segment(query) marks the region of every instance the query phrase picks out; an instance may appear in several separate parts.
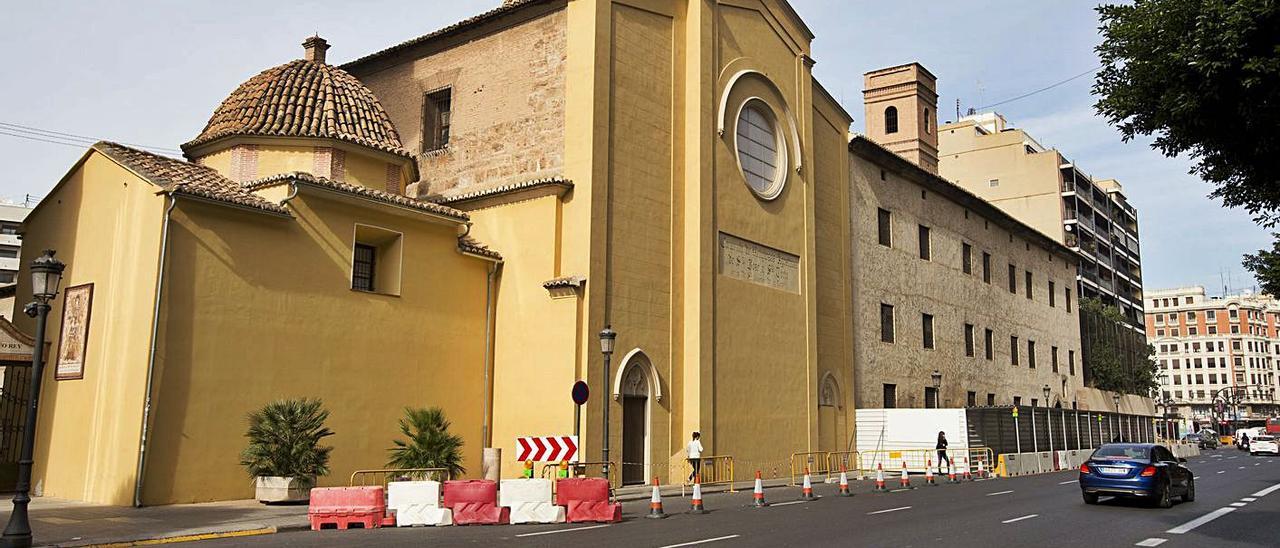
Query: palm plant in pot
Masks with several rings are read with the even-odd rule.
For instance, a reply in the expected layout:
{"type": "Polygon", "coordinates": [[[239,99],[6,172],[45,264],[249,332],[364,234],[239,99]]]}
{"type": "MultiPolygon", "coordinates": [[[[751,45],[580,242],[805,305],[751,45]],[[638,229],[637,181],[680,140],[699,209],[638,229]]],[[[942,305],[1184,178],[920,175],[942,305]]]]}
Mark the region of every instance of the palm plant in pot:
{"type": "Polygon", "coordinates": [[[310,488],[314,486],[316,477],[328,474],[329,456],[332,448],[318,445],[323,438],[334,434],[324,423],[330,415],[320,400],[303,398],[278,400],[248,414],[249,429],[246,433],[249,443],[241,455],[241,463],[254,479],[257,499],[262,502],[291,502],[308,500],[310,488]]]}
{"type": "Polygon", "coordinates": [[[462,448],[464,443],[461,437],[448,432],[450,425],[441,407],[429,408],[405,408],[405,416],[400,421],[400,430],[407,439],[394,440],[395,447],[390,449],[391,456],[387,466],[401,469],[424,468],[441,468],[447,470],[449,478],[458,477],[466,471],[462,464],[462,448]]]}

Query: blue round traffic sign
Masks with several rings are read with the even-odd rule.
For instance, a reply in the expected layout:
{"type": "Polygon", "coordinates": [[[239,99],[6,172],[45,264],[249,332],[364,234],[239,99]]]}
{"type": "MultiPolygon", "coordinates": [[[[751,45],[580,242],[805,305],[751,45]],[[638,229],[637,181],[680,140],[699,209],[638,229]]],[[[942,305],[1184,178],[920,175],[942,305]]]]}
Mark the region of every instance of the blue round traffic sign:
{"type": "Polygon", "coordinates": [[[583,405],[588,401],[589,391],[587,383],[580,380],[574,384],[571,392],[573,401],[577,405],[583,405]]]}

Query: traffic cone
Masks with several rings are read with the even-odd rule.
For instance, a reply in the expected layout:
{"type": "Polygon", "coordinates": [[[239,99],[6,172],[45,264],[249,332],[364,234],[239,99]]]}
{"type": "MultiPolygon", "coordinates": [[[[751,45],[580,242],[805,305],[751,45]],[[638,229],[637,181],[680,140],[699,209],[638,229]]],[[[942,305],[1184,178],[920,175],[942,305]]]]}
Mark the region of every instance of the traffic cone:
{"type": "Polygon", "coordinates": [[[810,473],[808,468],[805,468],[804,478],[803,476],[802,495],[800,500],[810,501],[818,499],[814,496],[811,482],[810,473]]]}
{"type": "Polygon", "coordinates": [[[661,519],[667,517],[663,510],[658,479],[656,475],[653,480],[652,492],[650,508],[650,513],[645,517],[656,519],[661,519]]]}
{"type": "Polygon", "coordinates": [[[876,471],[875,482],[876,484],[874,490],[876,492],[887,492],[887,489],[885,485],[885,481],[882,463],[878,463],[876,471]]]}
{"type": "Polygon", "coordinates": [[[846,497],[852,496],[849,487],[847,472],[844,466],[842,466],[839,481],[839,496],[846,497]]]}
{"type": "Polygon", "coordinates": [[[957,478],[953,464],[949,460],[948,467],[948,481],[953,484],[959,482],[957,478]]]}
{"type": "Polygon", "coordinates": [[[695,514],[703,514],[707,513],[703,505],[701,488],[700,483],[700,475],[696,475],[694,481],[691,499],[691,509],[688,513],[695,514]]]}
{"type": "Polygon", "coordinates": [[[987,478],[987,474],[985,469],[984,460],[980,459],[978,463],[978,467],[977,472],[979,478],[985,479],[987,478]]]}
{"type": "Polygon", "coordinates": [[[925,477],[927,485],[936,486],[937,484],[934,479],[933,469],[931,459],[927,460],[925,477]]]}
{"type": "Polygon", "coordinates": [[[753,503],[754,507],[759,508],[767,507],[768,505],[764,496],[761,472],[757,470],[755,478],[755,482],[753,492],[753,503]]]}
{"type": "Polygon", "coordinates": [[[900,487],[907,489],[911,488],[911,486],[906,464],[903,460],[902,465],[900,480],[900,487]]]}
{"type": "Polygon", "coordinates": [[[970,459],[966,456],[964,459],[965,467],[964,465],[963,476],[966,481],[973,481],[974,479],[972,474],[970,470],[970,459]]]}

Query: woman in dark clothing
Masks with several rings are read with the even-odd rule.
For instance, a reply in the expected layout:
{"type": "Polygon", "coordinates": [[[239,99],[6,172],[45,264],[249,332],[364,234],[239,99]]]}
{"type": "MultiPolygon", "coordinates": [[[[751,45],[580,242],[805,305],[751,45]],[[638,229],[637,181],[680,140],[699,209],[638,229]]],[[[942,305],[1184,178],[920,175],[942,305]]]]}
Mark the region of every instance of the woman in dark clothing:
{"type": "Polygon", "coordinates": [[[951,469],[952,464],[947,454],[947,449],[948,443],[944,432],[940,431],[938,435],[936,447],[939,461],[938,465],[940,470],[944,460],[947,464],[947,470],[951,469]]]}

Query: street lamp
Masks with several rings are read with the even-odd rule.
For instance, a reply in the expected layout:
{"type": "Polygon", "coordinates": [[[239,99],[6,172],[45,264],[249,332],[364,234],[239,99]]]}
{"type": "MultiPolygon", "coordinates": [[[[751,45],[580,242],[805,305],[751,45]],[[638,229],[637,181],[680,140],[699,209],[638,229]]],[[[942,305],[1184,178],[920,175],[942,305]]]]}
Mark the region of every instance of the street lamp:
{"type": "MultiPolygon", "coordinates": [[[[1119,405],[1121,397],[1119,393],[1113,393],[1113,400],[1115,407],[1115,411],[1117,415],[1116,420],[1116,424],[1120,423],[1119,422],[1119,405]]],[[[1120,430],[1119,435],[1119,440],[1123,443],[1123,430],[1120,430]]]]}
{"type": "MultiPolygon", "coordinates": [[[[599,333],[600,348],[603,355],[604,371],[603,387],[608,391],[610,384],[610,359],[614,350],[617,333],[608,325],[599,333]]],[[[602,472],[606,480],[609,481],[609,409],[611,405],[610,399],[607,395],[602,399],[603,405],[603,415],[602,472]]]]}
{"type": "Polygon", "coordinates": [[[51,308],[49,302],[56,297],[65,265],[56,259],[54,250],[45,250],[42,255],[33,261],[30,267],[33,282],[32,289],[35,301],[23,308],[28,316],[36,318],[36,333],[31,375],[31,383],[16,485],[17,492],[13,499],[13,510],[0,542],[0,546],[8,548],[26,548],[32,546],[32,536],[28,515],[29,495],[38,405],[44,362],[44,346],[47,315],[51,308]]]}
{"type": "Polygon", "coordinates": [[[940,390],[942,375],[939,370],[934,370],[931,376],[932,384],[934,391],[934,395],[933,408],[939,408],[940,396],[940,390]]]}

